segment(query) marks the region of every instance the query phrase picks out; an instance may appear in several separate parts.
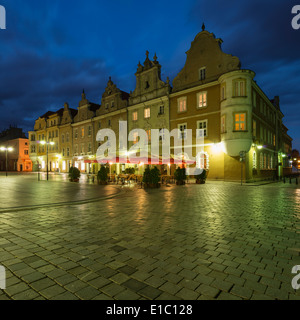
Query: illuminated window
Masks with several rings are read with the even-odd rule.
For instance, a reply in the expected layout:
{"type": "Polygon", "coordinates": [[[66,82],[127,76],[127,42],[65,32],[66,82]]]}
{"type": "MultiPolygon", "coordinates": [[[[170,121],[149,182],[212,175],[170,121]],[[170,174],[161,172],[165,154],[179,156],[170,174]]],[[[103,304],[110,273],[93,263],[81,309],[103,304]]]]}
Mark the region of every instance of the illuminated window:
{"type": "Polygon", "coordinates": [[[253,169],[257,169],[257,155],[255,151],[253,153],[253,169]]]}
{"type": "Polygon", "coordinates": [[[276,136],[277,135],[273,134],[273,145],[275,148],[276,144],[276,136]]]}
{"type": "Polygon", "coordinates": [[[246,129],[246,113],[237,113],[239,114],[235,114],[234,123],[234,130],[237,131],[245,131],[246,129]]]}
{"type": "Polygon", "coordinates": [[[138,112],[136,111],[134,112],[133,112],[132,116],[132,120],[135,121],[139,120],[138,119],[138,112]]]}
{"type": "Polygon", "coordinates": [[[66,161],[63,161],[62,166],[62,170],[65,171],[66,171],[66,161]]]}
{"type": "Polygon", "coordinates": [[[183,98],[178,99],[178,111],[179,113],[184,112],[187,110],[187,105],[186,101],[187,101],[185,97],[183,98]]]}
{"type": "Polygon", "coordinates": [[[197,108],[200,108],[207,107],[207,92],[202,92],[198,94],[198,99],[197,108]]]}
{"type": "Polygon", "coordinates": [[[148,141],[151,141],[151,130],[146,130],[147,135],[148,137],[148,141]]]}
{"type": "Polygon", "coordinates": [[[221,133],[225,133],[226,131],[226,117],[224,114],[221,118],[221,133]]]}
{"type": "Polygon", "coordinates": [[[133,144],[139,143],[138,142],[138,136],[139,138],[138,132],[134,132],[133,135],[133,144]]]}
{"type": "Polygon", "coordinates": [[[144,108],[144,117],[145,119],[150,118],[151,113],[150,108],[146,108],[145,110],[144,108]]]}
{"type": "Polygon", "coordinates": [[[243,80],[236,80],[234,83],[234,96],[237,97],[241,96],[245,96],[245,81],[243,80]]]}
{"type": "Polygon", "coordinates": [[[81,137],[84,138],[85,131],[83,127],[81,130],[81,137]]]}

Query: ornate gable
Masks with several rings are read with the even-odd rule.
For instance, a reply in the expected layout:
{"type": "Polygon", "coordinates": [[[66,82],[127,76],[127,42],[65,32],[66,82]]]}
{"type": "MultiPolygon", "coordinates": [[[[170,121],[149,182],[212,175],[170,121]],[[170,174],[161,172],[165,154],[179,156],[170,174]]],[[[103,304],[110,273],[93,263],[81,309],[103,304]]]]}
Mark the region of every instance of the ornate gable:
{"type": "Polygon", "coordinates": [[[191,49],[187,51],[187,59],[184,67],[176,77],[173,82],[173,92],[199,85],[216,80],[223,74],[231,71],[238,70],[241,68],[240,60],[232,55],[224,53],[221,48],[222,40],[216,38],[214,34],[207,31],[203,28],[203,32],[198,33],[191,45],[191,49]]]}

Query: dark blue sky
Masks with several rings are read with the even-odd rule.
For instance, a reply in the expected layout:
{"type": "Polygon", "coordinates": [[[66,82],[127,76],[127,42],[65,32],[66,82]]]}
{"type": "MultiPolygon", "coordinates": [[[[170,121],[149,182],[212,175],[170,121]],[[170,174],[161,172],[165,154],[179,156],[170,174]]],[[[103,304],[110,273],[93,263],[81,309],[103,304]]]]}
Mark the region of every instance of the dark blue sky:
{"type": "Polygon", "coordinates": [[[204,22],[208,31],[223,39],[223,51],[238,56],[242,63],[242,68],[248,68],[256,72],[256,80],[270,99],[279,94],[286,124],[294,141],[293,147],[300,149],[300,87],[300,32],[292,29],[292,7],[300,1],[285,0],[277,1],[260,0],[228,1],[210,0],[161,1],[115,0],[108,1],[96,0],[74,1],[60,0],[0,0],[0,5],[5,6],[7,13],[7,30],[0,30],[0,109],[1,113],[0,130],[12,124],[22,127],[27,131],[32,129],[36,118],[49,110],[55,111],[63,106],[64,102],[69,102],[71,107],[77,108],[83,87],[90,101],[100,103],[103,91],[110,75],[120,89],[129,92],[135,88],[135,74],[138,62],[145,60],[145,53],[148,49],[152,58],[156,52],[162,67],[162,76],[164,80],[169,75],[171,82],[184,65],[187,51],[204,22]]]}

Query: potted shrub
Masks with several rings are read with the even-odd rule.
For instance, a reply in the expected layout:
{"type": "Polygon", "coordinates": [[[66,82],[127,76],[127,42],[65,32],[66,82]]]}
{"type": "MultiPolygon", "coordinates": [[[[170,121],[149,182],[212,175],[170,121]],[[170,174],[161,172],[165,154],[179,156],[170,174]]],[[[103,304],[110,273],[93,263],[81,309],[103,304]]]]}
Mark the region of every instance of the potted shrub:
{"type": "Polygon", "coordinates": [[[75,167],[71,167],[69,170],[69,178],[70,182],[79,182],[79,177],[80,179],[81,174],[79,169],[75,167]]]}
{"type": "Polygon", "coordinates": [[[186,169],[184,168],[180,168],[180,167],[176,169],[174,173],[174,177],[176,181],[176,184],[179,185],[185,185],[186,175],[186,169]]]}
{"type": "Polygon", "coordinates": [[[103,185],[107,185],[108,183],[108,171],[106,167],[105,166],[101,166],[101,167],[97,175],[97,179],[99,184],[103,185]]]}
{"type": "Polygon", "coordinates": [[[156,167],[155,167],[152,169],[151,170],[148,166],[145,170],[143,177],[143,182],[145,185],[145,187],[155,188],[159,188],[160,186],[160,172],[158,168],[156,167]]]}
{"type": "Polygon", "coordinates": [[[205,184],[207,177],[207,172],[204,168],[203,170],[199,175],[195,176],[196,180],[196,183],[199,184],[205,184]]]}
{"type": "Polygon", "coordinates": [[[150,187],[155,188],[159,188],[160,186],[160,172],[158,168],[156,167],[154,167],[154,168],[150,170],[150,187]]]}

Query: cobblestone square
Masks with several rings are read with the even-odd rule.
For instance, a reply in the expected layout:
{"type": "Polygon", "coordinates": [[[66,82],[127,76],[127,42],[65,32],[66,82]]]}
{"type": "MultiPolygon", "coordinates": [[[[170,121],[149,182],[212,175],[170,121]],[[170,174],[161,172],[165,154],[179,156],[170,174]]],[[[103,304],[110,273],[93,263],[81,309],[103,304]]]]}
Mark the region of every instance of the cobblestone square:
{"type": "Polygon", "coordinates": [[[0,299],[27,300],[41,299],[116,300],[204,300],[257,299],[300,300],[300,292],[293,289],[291,283],[294,276],[291,272],[293,266],[300,265],[299,244],[300,190],[297,185],[278,183],[262,185],[246,185],[209,181],[204,185],[188,184],[184,186],[167,185],[159,189],[145,190],[133,185],[124,187],[113,185],[105,186],[91,185],[86,183],[72,184],[60,176],[53,176],[49,182],[37,181],[34,175],[22,176],[0,177],[1,197],[0,220],[0,263],[6,270],[6,290],[0,290],[0,299]]]}

